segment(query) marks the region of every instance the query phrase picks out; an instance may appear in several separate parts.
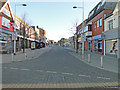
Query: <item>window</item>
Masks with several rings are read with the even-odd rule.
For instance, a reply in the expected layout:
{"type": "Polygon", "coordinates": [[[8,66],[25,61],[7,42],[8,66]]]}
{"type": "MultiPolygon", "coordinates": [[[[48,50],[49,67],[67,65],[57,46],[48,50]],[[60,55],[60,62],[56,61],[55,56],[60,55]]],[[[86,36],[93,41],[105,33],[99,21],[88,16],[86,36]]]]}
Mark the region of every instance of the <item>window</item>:
{"type": "Polygon", "coordinates": [[[104,0],[101,2],[101,6],[103,6],[105,2],[105,0],[104,0]]]}
{"type": "Polygon", "coordinates": [[[102,18],[100,18],[100,26],[102,26],[102,18]]]}
{"type": "Polygon", "coordinates": [[[97,9],[98,11],[101,6],[101,3],[97,6],[97,9]]]}
{"type": "Polygon", "coordinates": [[[97,27],[99,27],[99,20],[97,20],[97,27]]]}
{"type": "Polygon", "coordinates": [[[94,28],[96,28],[96,22],[94,22],[94,28]]]}
{"type": "Polygon", "coordinates": [[[108,22],[108,26],[109,30],[113,29],[113,20],[112,20],[108,22]]]}
{"type": "Polygon", "coordinates": [[[91,17],[93,15],[94,11],[94,9],[90,12],[88,17],[91,17]]]}

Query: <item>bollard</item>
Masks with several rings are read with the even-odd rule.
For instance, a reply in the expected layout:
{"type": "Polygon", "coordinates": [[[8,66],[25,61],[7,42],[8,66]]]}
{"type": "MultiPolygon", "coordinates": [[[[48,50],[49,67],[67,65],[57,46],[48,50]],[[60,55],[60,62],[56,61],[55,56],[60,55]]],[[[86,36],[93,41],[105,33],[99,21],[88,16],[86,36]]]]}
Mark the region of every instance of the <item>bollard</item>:
{"type": "Polygon", "coordinates": [[[103,68],[103,56],[101,56],[101,68],[103,68]]]}
{"type": "Polygon", "coordinates": [[[88,54],[88,63],[90,63],[90,54],[88,54]]]}
{"type": "Polygon", "coordinates": [[[12,54],[12,62],[13,60],[13,52],[12,54]]]}

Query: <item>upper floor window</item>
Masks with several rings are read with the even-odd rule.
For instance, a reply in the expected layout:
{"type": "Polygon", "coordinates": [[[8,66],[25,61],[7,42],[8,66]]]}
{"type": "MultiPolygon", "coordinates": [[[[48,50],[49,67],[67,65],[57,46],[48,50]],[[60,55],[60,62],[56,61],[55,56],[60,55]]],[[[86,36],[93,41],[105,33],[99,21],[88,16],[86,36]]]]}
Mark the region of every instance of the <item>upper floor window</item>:
{"type": "Polygon", "coordinates": [[[96,22],[94,22],[94,28],[96,28],[96,22]]]}
{"type": "Polygon", "coordinates": [[[113,29],[113,20],[110,20],[108,23],[108,28],[109,30],[113,29]]]}
{"type": "Polygon", "coordinates": [[[101,3],[97,6],[97,9],[98,11],[101,6],[101,3]]]}
{"type": "Polygon", "coordinates": [[[91,17],[93,15],[94,11],[94,9],[90,12],[88,17],[91,17]]]}
{"type": "Polygon", "coordinates": [[[97,27],[99,27],[99,20],[97,20],[97,27]]]}
{"type": "Polygon", "coordinates": [[[101,6],[104,5],[105,1],[106,0],[104,0],[101,2],[101,6]]]}
{"type": "Polygon", "coordinates": [[[102,18],[100,18],[100,26],[102,26],[102,18]]]}

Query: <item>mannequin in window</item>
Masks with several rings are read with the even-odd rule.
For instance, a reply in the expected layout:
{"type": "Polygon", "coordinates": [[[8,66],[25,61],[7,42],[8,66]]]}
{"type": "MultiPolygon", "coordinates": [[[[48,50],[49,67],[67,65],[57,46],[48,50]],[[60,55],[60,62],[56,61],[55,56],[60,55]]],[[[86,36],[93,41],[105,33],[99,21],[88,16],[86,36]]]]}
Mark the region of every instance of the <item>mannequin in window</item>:
{"type": "Polygon", "coordinates": [[[116,50],[116,45],[117,41],[114,41],[112,49],[110,52],[110,53],[115,52],[116,54],[117,48],[116,50]]]}

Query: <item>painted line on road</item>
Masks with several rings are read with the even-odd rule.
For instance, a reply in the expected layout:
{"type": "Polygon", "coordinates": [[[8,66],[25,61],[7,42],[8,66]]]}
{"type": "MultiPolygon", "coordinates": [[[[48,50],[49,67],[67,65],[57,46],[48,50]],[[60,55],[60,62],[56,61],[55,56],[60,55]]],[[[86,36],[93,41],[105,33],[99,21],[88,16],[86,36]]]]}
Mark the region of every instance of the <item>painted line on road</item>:
{"type": "Polygon", "coordinates": [[[79,75],[77,76],[84,77],[91,77],[88,75],[79,75]]]}
{"type": "Polygon", "coordinates": [[[38,72],[43,72],[43,70],[34,70],[38,72]]]}
{"type": "Polygon", "coordinates": [[[103,79],[110,80],[110,78],[102,77],[98,77],[96,78],[103,79]]]}
{"type": "Polygon", "coordinates": [[[103,69],[105,68],[99,67],[96,68],[103,69]]]}
{"type": "Polygon", "coordinates": [[[31,69],[22,69],[20,70],[24,70],[27,71],[31,69]]]}
{"type": "Polygon", "coordinates": [[[63,73],[61,74],[70,75],[74,75],[71,73],[63,73]]]}
{"type": "Polygon", "coordinates": [[[45,71],[48,73],[56,73],[58,72],[50,71],[45,71]]]}
{"type": "Polygon", "coordinates": [[[10,69],[18,70],[17,69],[19,68],[15,68],[11,67],[10,69]]]}

